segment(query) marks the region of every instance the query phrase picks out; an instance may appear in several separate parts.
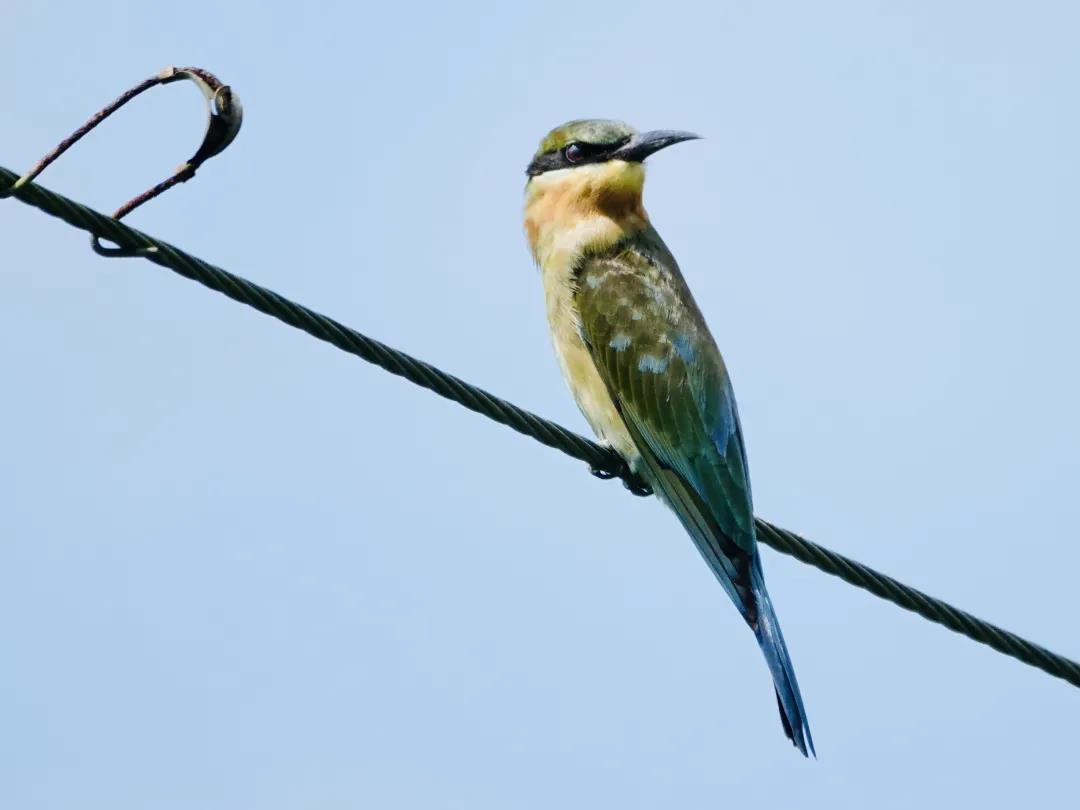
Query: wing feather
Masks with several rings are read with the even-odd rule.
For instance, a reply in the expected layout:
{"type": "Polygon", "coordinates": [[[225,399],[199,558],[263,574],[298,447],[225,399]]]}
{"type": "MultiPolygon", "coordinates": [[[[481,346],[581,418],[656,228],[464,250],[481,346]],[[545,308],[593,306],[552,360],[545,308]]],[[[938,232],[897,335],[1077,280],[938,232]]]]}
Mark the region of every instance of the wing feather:
{"type": "Polygon", "coordinates": [[[772,674],[785,733],[803,754],[813,753],[813,743],[790,657],[764,584],[754,530],[752,497],[746,455],[733,392],[724,363],[674,260],[656,233],[650,229],[598,255],[586,256],[578,266],[576,299],[582,337],[640,456],[635,467],[674,510],[715,575],[753,629],[772,674]]]}
{"type": "Polygon", "coordinates": [[[576,300],[581,320],[582,335],[597,368],[642,456],[644,471],[664,499],[674,507],[711,568],[744,614],[754,611],[749,569],[756,552],[752,503],[743,443],[731,385],[724,363],[673,258],[655,233],[643,233],[601,254],[584,257],[578,268],[576,300]]]}

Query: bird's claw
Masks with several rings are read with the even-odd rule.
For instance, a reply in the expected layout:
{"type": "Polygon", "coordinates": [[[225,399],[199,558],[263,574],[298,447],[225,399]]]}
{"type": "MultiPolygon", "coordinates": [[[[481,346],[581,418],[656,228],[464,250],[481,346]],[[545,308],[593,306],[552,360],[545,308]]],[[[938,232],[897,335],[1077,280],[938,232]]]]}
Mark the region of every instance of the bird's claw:
{"type": "Polygon", "coordinates": [[[598,467],[594,465],[590,465],[589,468],[590,473],[601,480],[609,480],[616,477],[619,474],[604,468],[598,467]]]}
{"type": "Polygon", "coordinates": [[[601,480],[610,480],[614,478],[620,478],[624,486],[631,494],[641,497],[646,497],[653,494],[652,488],[638,477],[624,460],[617,471],[592,465],[589,468],[590,473],[601,480]]]}

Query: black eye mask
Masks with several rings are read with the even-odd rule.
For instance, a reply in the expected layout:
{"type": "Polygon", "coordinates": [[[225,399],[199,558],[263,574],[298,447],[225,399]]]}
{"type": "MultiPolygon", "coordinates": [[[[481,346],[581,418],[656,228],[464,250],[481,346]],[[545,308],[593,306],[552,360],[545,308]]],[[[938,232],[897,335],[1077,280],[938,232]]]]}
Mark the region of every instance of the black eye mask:
{"type": "Polygon", "coordinates": [[[574,141],[561,148],[536,156],[526,169],[526,174],[531,177],[553,170],[570,168],[591,163],[603,162],[610,159],[616,151],[629,142],[630,136],[615,142],[603,144],[594,144],[574,141]]]}

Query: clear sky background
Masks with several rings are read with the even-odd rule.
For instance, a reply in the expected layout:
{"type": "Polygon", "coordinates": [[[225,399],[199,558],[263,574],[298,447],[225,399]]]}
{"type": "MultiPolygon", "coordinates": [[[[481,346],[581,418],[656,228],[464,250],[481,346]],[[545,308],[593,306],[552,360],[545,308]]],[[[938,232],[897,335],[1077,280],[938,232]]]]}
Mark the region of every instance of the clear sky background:
{"type": "MultiPolygon", "coordinates": [[[[1005,807],[1061,804],[1075,797],[1080,691],[764,548],[765,573],[795,660],[820,758],[807,763],[783,739],[769,677],[754,641],[671,514],[562,456],[148,263],[96,258],[83,235],[15,202],[0,203],[0,806],[14,808],[428,808],[1005,807]]],[[[642,128],[688,128],[708,137],[653,158],[645,203],[680,262],[732,370],[747,438],[759,514],[1076,658],[1078,549],[1080,178],[1080,14],[1073,3],[837,3],[291,4],[5,3],[0,68],[0,164],[22,172],[105,101],[168,64],[205,66],[235,87],[247,110],[240,138],[193,181],[130,217],[133,224],[576,429],[587,430],[559,375],[547,337],[539,283],[520,232],[523,170],[542,134],[571,117],[618,117],[642,128]]],[[[97,131],[42,177],[44,184],[108,212],[193,153],[205,123],[199,93],[181,84],[152,91],[97,131]]]]}

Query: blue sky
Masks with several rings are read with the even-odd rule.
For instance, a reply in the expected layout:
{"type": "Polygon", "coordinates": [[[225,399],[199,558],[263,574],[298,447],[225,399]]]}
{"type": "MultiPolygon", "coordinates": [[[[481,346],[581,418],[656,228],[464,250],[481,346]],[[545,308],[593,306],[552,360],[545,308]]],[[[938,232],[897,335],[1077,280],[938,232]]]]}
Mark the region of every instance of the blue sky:
{"type": "MultiPolygon", "coordinates": [[[[5,394],[0,400],[0,805],[23,808],[620,808],[746,806],[1010,807],[1073,796],[1080,700],[1077,690],[765,549],[765,570],[800,678],[820,758],[807,763],[783,740],[767,673],[752,638],[669,512],[590,477],[581,465],[144,262],[99,260],[81,235],[10,200],[0,204],[0,358],[5,394]]],[[[735,377],[759,514],[1076,658],[1077,636],[1078,331],[1080,175],[1076,6],[1067,3],[509,4],[232,4],[215,9],[128,2],[44,4],[7,0],[0,63],[0,164],[21,171],[123,88],[169,64],[205,66],[236,88],[247,116],[236,144],[191,182],[132,216],[131,223],[572,427],[586,429],[559,376],[547,338],[539,284],[520,233],[523,169],[542,134],[570,117],[618,117],[643,128],[692,129],[708,137],[652,159],[645,204],[681,264],[735,377]]],[[[199,94],[177,85],[150,93],[94,133],[41,178],[45,184],[106,211],[162,177],[194,151],[204,125],[199,94]]]]}

